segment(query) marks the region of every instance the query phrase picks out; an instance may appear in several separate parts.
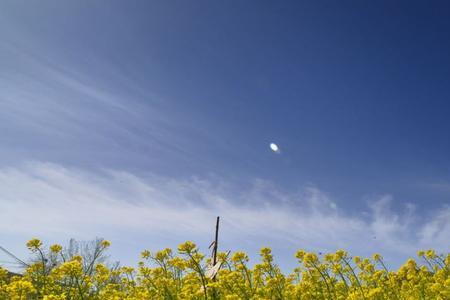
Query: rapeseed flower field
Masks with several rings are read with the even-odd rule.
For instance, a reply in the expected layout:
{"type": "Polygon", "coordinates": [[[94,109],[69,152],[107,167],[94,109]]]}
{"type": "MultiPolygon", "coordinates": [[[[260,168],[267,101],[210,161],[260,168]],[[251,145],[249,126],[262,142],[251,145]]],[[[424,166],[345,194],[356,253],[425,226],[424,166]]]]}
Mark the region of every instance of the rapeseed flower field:
{"type": "Polygon", "coordinates": [[[32,239],[26,245],[36,258],[27,267],[22,275],[14,275],[0,268],[0,300],[42,299],[47,300],[85,300],[196,299],[225,299],[229,300],[248,299],[290,299],[309,300],[318,299],[345,300],[375,300],[388,299],[400,300],[433,299],[446,300],[450,299],[450,254],[437,254],[434,250],[418,251],[418,260],[410,259],[396,271],[387,269],[381,255],[375,254],[370,258],[352,257],[346,252],[342,250],[332,253],[321,255],[300,250],[295,254],[298,264],[291,274],[285,275],[274,262],[274,258],[269,248],[260,249],[260,262],[250,267],[248,254],[242,252],[228,253],[217,253],[217,263],[213,267],[210,258],[200,252],[194,243],[188,242],[180,245],[176,251],[166,249],[153,253],[146,250],[141,253],[141,260],[136,268],[109,265],[99,259],[111,245],[107,240],[98,241],[92,256],[87,257],[67,252],[59,245],[44,247],[40,240],[32,239]]]}

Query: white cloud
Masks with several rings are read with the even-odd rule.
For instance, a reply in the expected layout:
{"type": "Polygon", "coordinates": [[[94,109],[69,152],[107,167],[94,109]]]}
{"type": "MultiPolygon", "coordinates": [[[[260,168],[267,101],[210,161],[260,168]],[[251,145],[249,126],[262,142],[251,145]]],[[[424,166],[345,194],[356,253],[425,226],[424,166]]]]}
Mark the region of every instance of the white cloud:
{"type": "Polygon", "coordinates": [[[245,191],[238,191],[217,180],[194,179],[186,180],[175,180],[154,175],[138,176],[122,171],[107,171],[95,172],[65,167],[55,164],[34,162],[20,167],[0,169],[0,231],[7,236],[22,236],[26,238],[38,236],[54,240],[74,237],[85,239],[102,236],[140,247],[129,255],[134,255],[148,245],[145,241],[136,241],[137,237],[151,237],[152,244],[158,246],[188,239],[205,242],[210,238],[215,215],[220,215],[222,219],[222,244],[233,248],[254,249],[264,245],[270,245],[280,252],[293,254],[295,249],[302,248],[319,251],[330,251],[342,247],[359,254],[367,255],[373,252],[385,253],[394,260],[413,255],[416,249],[432,247],[445,252],[450,236],[450,211],[448,207],[430,214],[429,222],[419,223],[411,206],[401,213],[395,212],[390,208],[391,196],[381,196],[371,204],[369,215],[353,213],[352,217],[340,208],[323,192],[312,186],[306,186],[298,193],[292,194],[281,191],[271,183],[259,179],[245,191]]]}

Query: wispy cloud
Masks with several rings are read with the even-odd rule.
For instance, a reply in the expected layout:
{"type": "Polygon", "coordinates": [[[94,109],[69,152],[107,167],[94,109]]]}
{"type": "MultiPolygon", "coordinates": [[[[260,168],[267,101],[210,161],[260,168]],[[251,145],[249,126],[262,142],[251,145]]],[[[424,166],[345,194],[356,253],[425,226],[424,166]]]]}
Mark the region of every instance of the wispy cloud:
{"type": "Polygon", "coordinates": [[[440,211],[431,212],[429,221],[419,222],[413,207],[406,207],[403,213],[395,213],[388,207],[393,198],[388,195],[377,198],[369,207],[370,214],[354,213],[350,216],[344,212],[333,202],[332,197],[313,186],[305,186],[297,193],[288,193],[280,190],[271,183],[259,180],[247,188],[239,190],[217,179],[203,179],[175,180],[151,174],[144,177],[117,170],[104,170],[96,172],[64,167],[57,164],[34,162],[20,167],[0,169],[0,230],[6,234],[13,234],[26,237],[41,236],[52,239],[66,239],[73,236],[83,239],[101,236],[131,243],[139,247],[136,251],[146,247],[145,242],[132,242],[138,237],[151,237],[155,245],[162,245],[189,239],[207,243],[215,216],[220,215],[223,220],[222,243],[235,249],[254,249],[264,245],[272,245],[278,252],[288,251],[292,252],[297,248],[305,248],[318,251],[331,251],[337,248],[345,248],[359,254],[369,254],[376,251],[384,253],[393,260],[407,257],[420,248],[434,248],[445,252],[450,236],[450,208],[444,206],[440,211]]]}
{"type": "MultiPolygon", "coordinates": [[[[88,70],[96,66],[76,66],[76,67],[56,65],[45,60],[22,53],[21,57],[5,55],[4,60],[11,59],[19,60],[12,66],[6,65],[0,73],[0,85],[2,89],[0,100],[1,116],[18,126],[22,125],[28,130],[41,133],[46,130],[53,134],[58,133],[65,136],[75,136],[86,133],[95,126],[96,131],[89,133],[99,136],[109,133],[119,135],[125,131],[128,136],[137,134],[128,130],[135,123],[146,118],[146,128],[151,134],[151,128],[157,125],[160,131],[169,126],[165,114],[154,105],[158,101],[156,97],[148,94],[144,94],[121,76],[116,73],[108,73],[104,68],[105,78],[90,76],[88,70]],[[142,103],[144,96],[146,105],[142,103]],[[116,87],[120,84],[121,88],[116,87]]],[[[165,135],[171,132],[161,132],[165,135]]],[[[15,49],[20,53],[22,49],[15,49]]]]}
{"type": "Polygon", "coordinates": [[[153,166],[163,164],[166,172],[174,168],[170,162],[177,161],[186,163],[193,158],[198,158],[193,140],[206,143],[211,136],[191,118],[176,109],[170,101],[164,101],[152,93],[148,87],[144,88],[119,71],[114,64],[102,63],[93,58],[90,64],[80,59],[77,64],[64,60],[51,60],[35,55],[25,53],[22,48],[12,45],[6,50],[0,46],[0,61],[4,62],[0,71],[0,127],[3,133],[0,139],[5,146],[0,149],[2,156],[0,162],[14,155],[14,160],[55,160],[61,163],[72,161],[76,164],[95,163],[109,166],[111,161],[116,165],[125,160],[123,164],[131,167],[145,163],[153,166]],[[157,156],[164,159],[155,160],[157,156]],[[95,71],[95,75],[90,74],[95,71]]]}

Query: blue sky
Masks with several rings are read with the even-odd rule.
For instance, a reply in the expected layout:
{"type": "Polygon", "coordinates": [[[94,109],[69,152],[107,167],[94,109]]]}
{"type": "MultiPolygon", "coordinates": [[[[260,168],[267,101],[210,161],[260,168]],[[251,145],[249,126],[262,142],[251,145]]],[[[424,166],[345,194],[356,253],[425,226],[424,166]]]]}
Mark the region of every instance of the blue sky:
{"type": "Polygon", "coordinates": [[[210,242],[216,214],[223,217],[222,249],[254,251],[269,244],[280,257],[279,263],[288,268],[294,261],[291,255],[299,248],[324,252],[343,247],[363,256],[380,250],[392,265],[415,253],[416,248],[433,247],[447,252],[450,238],[450,141],[448,137],[450,105],[449,10],[445,2],[383,1],[298,1],[278,3],[267,1],[72,1],[3,1],[0,5],[0,213],[1,245],[25,257],[24,241],[37,235],[48,243],[101,236],[113,241],[112,256],[132,264],[140,250],[173,246],[189,238],[204,247],[210,242]],[[282,153],[274,154],[268,146],[276,141],[282,153]]]}

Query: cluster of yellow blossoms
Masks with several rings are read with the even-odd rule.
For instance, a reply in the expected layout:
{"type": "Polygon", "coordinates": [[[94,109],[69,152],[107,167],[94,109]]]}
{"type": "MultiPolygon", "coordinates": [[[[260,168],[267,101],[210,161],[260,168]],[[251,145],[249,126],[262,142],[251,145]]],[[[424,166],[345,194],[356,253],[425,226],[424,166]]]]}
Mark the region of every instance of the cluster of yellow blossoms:
{"type": "Polygon", "coordinates": [[[97,260],[110,245],[106,240],[99,242],[93,254],[88,259],[79,255],[69,255],[58,245],[54,245],[45,250],[40,240],[34,239],[27,243],[28,248],[37,256],[22,275],[13,275],[0,267],[0,300],[40,299],[49,300],[86,300],[103,299],[111,300],[168,299],[303,299],[349,299],[360,300],[392,299],[396,300],[433,299],[450,300],[450,255],[439,255],[432,251],[419,252],[420,264],[411,258],[395,272],[387,269],[381,256],[377,254],[370,258],[350,257],[347,252],[339,250],[335,253],[322,255],[300,251],[295,254],[299,264],[292,274],[284,275],[275,263],[270,249],[264,248],[260,251],[261,261],[250,268],[248,256],[242,252],[236,252],[230,256],[228,253],[218,253],[218,272],[208,272],[211,261],[198,251],[197,245],[189,241],[179,246],[176,254],[169,248],[155,253],[147,251],[142,252],[142,259],[137,268],[110,266],[97,260]]]}

